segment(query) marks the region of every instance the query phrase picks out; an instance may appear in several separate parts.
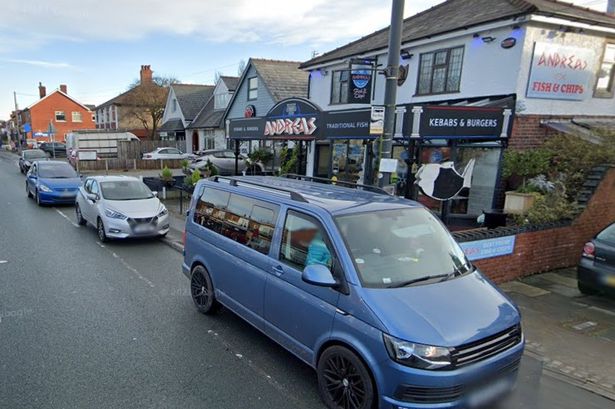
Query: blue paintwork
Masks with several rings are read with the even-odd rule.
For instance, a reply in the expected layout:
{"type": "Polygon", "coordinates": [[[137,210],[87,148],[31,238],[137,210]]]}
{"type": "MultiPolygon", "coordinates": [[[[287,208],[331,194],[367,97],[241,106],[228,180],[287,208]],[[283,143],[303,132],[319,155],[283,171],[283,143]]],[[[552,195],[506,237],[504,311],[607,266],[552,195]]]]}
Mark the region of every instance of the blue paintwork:
{"type": "Polygon", "coordinates": [[[47,178],[35,177],[29,174],[28,175],[26,181],[29,190],[32,192],[38,191],[40,202],[44,204],[67,204],[74,203],[80,186],[81,186],[82,182],[81,178],[47,178]],[[44,192],[38,188],[41,184],[46,186],[52,190],[51,192],[44,192]]]}
{"type": "Polygon", "coordinates": [[[182,269],[187,278],[195,264],[203,264],[210,273],[219,301],[310,365],[316,367],[320,351],[332,343],[344,344],[360,355],[372,372],[379,394],[380,407],[425,408],[460,407],[461,401],[447,404],[415,405],[395,401],[393,397],[396,388],[401,384],[444,387],[462,384],[494,371],[520,358],[524,347],[523,342],[493,357],[460,369],[445,371],[428,371],[403,366],[390,359],[383,342],[383,332],[411,342],[440,346],[457,346],[495,334],[520,322],[520,313],[511,301],[478,271],[445,282],[394,289],[362,288],[349,254],[333,220],[335,215],[409,207],[416,208],[422,205],[404,199],[342,187],[269,177],[250,177],[248,180],[297,192],[307,199],[308,203],[292,200],[287,194],[208,180],[200,181],[195,191],[186,225],[185,255],[182,269]],[[269,255],[264,255],[204,228],[193,222],[192,216],[197,199],[205,186],[221,189],[279,205],[280,209],[269,255]],[[287,211],[292,210],[311,215],[322,223],[334,247],[345,275],[346,291],[309,284],[302,279],[302,272],[278,261],[278,254],[282,239],[282,229],[287,211]]]}

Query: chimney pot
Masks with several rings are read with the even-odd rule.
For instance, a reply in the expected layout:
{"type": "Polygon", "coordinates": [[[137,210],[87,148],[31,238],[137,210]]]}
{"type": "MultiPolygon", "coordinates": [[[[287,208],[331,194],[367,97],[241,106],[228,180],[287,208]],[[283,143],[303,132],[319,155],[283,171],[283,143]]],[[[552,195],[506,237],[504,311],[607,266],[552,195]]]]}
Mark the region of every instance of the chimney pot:
{"type": "Polygon", "coordinates": [[[148,65],[141,65],[140,76],[140,84],[144,84],[151,83],[153,79],[153,72],[150,67],[152,66],[148,65]]]}
{"type": "Polygon", "coordinates": [[[65,84],[61,84],[60,87],[60,91],[66,94],[67,94],[67,85],[65,84]]]}
{"type": "Polygon", "coordinates": [[[39,91],[39,96],[41,99],[45,97],[46,95],[46,87],[42,85],[42,82],[39,82],[39,87],[38,85],[39,91]]]}

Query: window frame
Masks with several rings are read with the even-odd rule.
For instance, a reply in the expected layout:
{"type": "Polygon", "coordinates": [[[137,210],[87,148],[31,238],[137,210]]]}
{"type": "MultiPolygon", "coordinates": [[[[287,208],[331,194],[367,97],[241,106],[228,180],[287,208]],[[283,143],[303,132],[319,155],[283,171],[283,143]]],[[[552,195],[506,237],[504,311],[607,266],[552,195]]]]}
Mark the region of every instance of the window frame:
{"type": "Polygon", "coordinates": [[[83,116],[81,112],[79,111],[72,111],[71,114],[71,121],[75,123],[82,123],[83,121],[83,116]],[[76,114],[78,117],[78,119],[75,119],[76,114]]]}
{"type": "Polygon", "coordinates": [[[258,76],[252,76],[254,77],[249,77],[247,83],[248,87],[247,94],[247,100],[249,101],[253,101],[258,99],[258,84],[259,86],[258,76]],[[253,89],[252,87],[252,80],[255,80],[256,84],[256,85],[253,89]],[[251,96],[252,92],[256,92],[254,97],[251,96]]]}
{"type": "Polygon", "coordinates": [[[420,54],[419,58],[417,74],[417,82],[414,96],[427,96],[448,94],[461,93],[461,84],[463,72],[463,66],[465,58],[465,45],[442,48],[420,54]],[[452,51],[458,49],[462,49],[461,64],[459,72],[459,81],[455,90],[448,90],[448,80],[449,80],[451,57],[452,51]],[[420,86],[421,82],[422,64],[423,58],[428,55],[432,55],[432,62],[431,71],[429,77],[429,92],[421,93],[420,86]],[[440,92],[433,92],[433,87],[434,71],[439,68],[445,68],[444,87],[444,91],[440,92]],[[436,55],[444,51],[447,53],[446,58],[446,62],[443,64],[436,64],[436,55]]]}
{"type": "MultiPolygon", "coordinates": [[[[615,97],[615,60],[611,62],[611,69],[609,85],[610,88],[604,89],[599,89],[598,85],[600,78],[596,72],[596,79],[594,87],[593,98],[604,98],[606,99],[615,97]]],[[[615,53],[615,42],[606,41],[604,45],[598,69],[600,71],[605,63],[604,60],[607,53],[608,48],[612,47],[615,53]]]]}
{"type": "Polygon", "coordinates": [[[347,87],[346,92],[342,93],[342,84],[347,83],[350,87],[350,74],[348,69],[341,69],[337,70],[333,70],[331,74],[330,104],[331,105],[339,105],[348,104],[348,89],[347,87]],[[337,88],[338,93],[339,99],[338,101],[334,101],[333,94],[334,88],[337,88]],[[344,72],[346,72],[347,76],[345,81],[342,81],[341,79],[344,72]],[[339,73],[340,79],[337,83],[337,87],[335,79],[337,73],[339,73]]]}
{"type": "Polygon", "coordinates": [[[55,111],[54,114],[55,122],[66,122],[66,116],[65,111],[55,111]],[[58,114],[62,114],[60,115],[65,119],[58,119],[58,114]]]}

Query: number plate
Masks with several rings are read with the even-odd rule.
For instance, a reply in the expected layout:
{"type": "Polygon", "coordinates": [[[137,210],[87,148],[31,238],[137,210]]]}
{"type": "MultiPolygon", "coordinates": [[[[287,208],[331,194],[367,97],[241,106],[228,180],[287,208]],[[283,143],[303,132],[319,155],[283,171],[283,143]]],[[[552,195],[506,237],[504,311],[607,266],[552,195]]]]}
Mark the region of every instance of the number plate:
{"type": "Polygon", "coordinates": [[[467,402],[470,408],[479,408],[489,404],[496,400],[503,395],[509,392],[513,386],[513,382],[509,377],[499,379],[469,394],[467,402]]]}
{"type": "Polygon", "coordinates": [[[152,226],[148,224],[144,224],[146,225],[136,225],[134,229],[135,233],[146,233],[150,232],[154,230],[152,226]]]}
{"type": "Polygon", "coordinates": [[[609,275],[611,276],[607,276],[605,282],[606,280],[606,285],[611,287],[615,287],[615,275],[609,275]]]}

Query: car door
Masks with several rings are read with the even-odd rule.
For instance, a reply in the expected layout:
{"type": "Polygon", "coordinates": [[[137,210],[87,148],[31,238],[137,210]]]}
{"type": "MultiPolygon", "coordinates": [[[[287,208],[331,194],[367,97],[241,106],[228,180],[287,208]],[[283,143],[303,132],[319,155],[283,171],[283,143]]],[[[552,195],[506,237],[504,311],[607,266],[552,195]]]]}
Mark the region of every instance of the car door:
{"type": "Polygon", "coordinates": [[[30,170],[27,175],[27,179],[26,182],[28,191],[32,194],[34,194],[36,190],[37,181],[38,175],[38,167],[36,163],[31,166],[30,170]]]}
{"type": "Polygon", "coordinates": [[[267,333],[291,350],[297,353],[305,360],[310,361],[318,339],[330,332],[335,314],[340,292],[334,289],[312,285],[302,281],[302,272],[307,264],[326,264],[340,280],[344,280],[337,253],[331,243],[329,233],[323,226],[322,222],[314,216],[292,209],[288,209],[284,218],[280,244],[276,256],[272,261],[270,272],[268,276],[265,291],[264,311],[267,333]]]}
{"type": "MultiPolygon", "coordinates": [[[[99,214],[98,213],[98,206],[99,200],[92,200],[89,198],[87,196],[85,201],[87,205],[87,208],[85,212],[85,218],[92,224],[96,225],[99,214]]],[[[98,181],[92,179],[89,189],[88,193],[91,195],[96,195],[100,198],[100,189],[98,181]]]]}
{"type": "Polygon", "coordinates": [[[173,148],[168,148],[167,151],[167,157],[164,159],[182,159],[183,157],[182,152],[177,149],[173,148]]]}
{"type": "Polygon", "coordinates": [[[612,224],[597,235],[594,241],[595,245],[595,257],[594,261],[597,266],[603,265],[615,269],[615,224],[612,224]]]}
{"type": "Polygon", "coordinates": [[[80,191],[79,195],[81,196],[79,200],[81,213],[83,218],[89,222],[92,222],[92,218],[91,216],[93,213],[92,208],[93,202],[87,197],[91,192],[91,188],[94,180],[90,178],[87,178],[82,187],[80,187],[80,191]]]}

